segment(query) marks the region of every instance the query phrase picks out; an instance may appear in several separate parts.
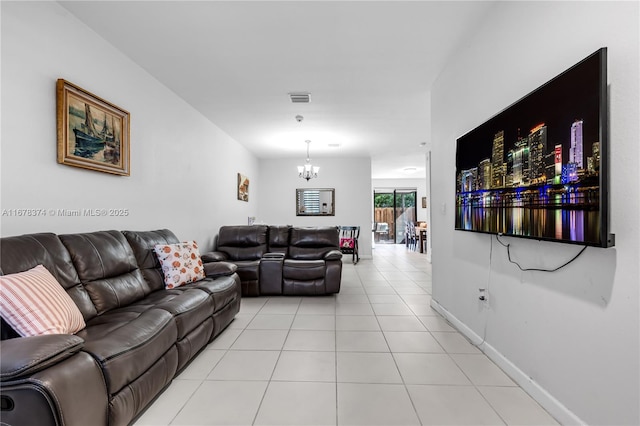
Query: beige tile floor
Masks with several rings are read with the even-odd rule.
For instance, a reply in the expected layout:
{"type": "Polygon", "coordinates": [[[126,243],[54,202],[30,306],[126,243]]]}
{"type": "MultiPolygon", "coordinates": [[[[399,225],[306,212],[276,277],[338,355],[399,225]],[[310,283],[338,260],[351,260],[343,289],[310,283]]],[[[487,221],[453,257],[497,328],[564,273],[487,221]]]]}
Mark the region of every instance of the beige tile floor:
{"type": "Polygon", "coordinates": [[[344,259],[342,286],[339,295],[322,297],[264,297],[243,299],[240,312],[230,326],[195,359],[137,421],[136,425],[514,425],[542,425],[557,424],[555,420],[481,352],[470,343],[430,307],[431,267],[424,255],[408,250],[403,245],[377,245],[372,259],[362,260],[354,267],[349,256],[344,259]]]}

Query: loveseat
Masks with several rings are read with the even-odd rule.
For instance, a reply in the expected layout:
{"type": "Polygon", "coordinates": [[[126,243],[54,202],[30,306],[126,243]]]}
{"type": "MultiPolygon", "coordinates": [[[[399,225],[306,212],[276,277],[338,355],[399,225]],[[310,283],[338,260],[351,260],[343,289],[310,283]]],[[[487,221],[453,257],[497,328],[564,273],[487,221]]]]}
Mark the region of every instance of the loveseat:
{"type": "MultiPolygon", "coordinates": [[[[189,362],[232,321],[240,306],[240,282],[235,265],[223,262],[204,266],[204,274],[194,282],[168,289],[168,272],[162,268],[154,247],[171,248],[181,242],[167,229],[146,232],[112,231],[61,235],[42,233],[0,238],[0,267],[4,292],[8,283],[34,282],[43,289],[61,286],[81,315],[82,328],[75,333],[49,334],[22,337],[3,318],[0,353],[0,425],[126,425],[135,420],[189,362]]],[[[200,273],[197,255],[186,260],[200,273]]]]}
{"type": "Polygon", "coordinates": [[[340,289],[342,266],[342,254],[339,247],[339,228],[330,226],[326,227],[307,227],[253,225],[249,226],[222,226],[219,231],[215,251],[201,254],[205,264],[223,261],[235,264],[241,281],[243,296],[276,295],[325,295],[338,293],[340,289]]]}

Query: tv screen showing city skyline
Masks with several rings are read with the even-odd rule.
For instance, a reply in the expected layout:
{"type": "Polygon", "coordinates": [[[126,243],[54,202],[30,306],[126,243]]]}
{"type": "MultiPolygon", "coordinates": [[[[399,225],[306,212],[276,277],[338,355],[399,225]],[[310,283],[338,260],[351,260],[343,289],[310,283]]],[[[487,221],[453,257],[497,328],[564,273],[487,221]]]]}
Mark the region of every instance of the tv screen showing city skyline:
{"type": "Polygon", "coordinates": [[[608,206],[601,193],[606,164],[602,154],[607,152],[606,117],[606,48],[603,48],[548,82],[457,140],[456,159],[456,229],[597,246],[607,246],[607,212],[602,210],[608,206]]]}

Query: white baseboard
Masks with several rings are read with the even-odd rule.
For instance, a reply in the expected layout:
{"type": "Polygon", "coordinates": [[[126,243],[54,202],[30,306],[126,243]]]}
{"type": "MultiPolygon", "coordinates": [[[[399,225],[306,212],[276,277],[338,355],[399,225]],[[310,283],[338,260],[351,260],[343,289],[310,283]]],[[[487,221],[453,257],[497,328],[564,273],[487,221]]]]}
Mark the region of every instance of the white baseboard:
{"type": "Polygon", "coordinates": [[[499,367],[527,393],[533,398],[552,416],[559,422],[564,425],[587,425],[582,420],[525,373],[491,345],[485,341],[475,332],[448,311],[436,301],[432,299],[431,303],[431,307],[439,313],[499,367]]]}

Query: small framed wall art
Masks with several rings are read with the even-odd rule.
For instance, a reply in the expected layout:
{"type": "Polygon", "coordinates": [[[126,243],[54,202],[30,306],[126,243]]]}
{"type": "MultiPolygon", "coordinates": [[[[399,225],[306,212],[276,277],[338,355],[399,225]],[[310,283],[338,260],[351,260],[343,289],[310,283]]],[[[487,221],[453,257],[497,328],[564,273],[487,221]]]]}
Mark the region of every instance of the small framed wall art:
{"type": "Polygon", "coordinates": [[[238,172],[237,177],[237,198],[242,201],[249,202],[249,182],[250,182],[248,177],[238,172]]]}
{"type": "Polygon", "coordinates": [[[63,79],[57,79],[57,155],[58,163],[107,173],[126,176],[130,176],[130,114],[121,108],[63,79]]]}

